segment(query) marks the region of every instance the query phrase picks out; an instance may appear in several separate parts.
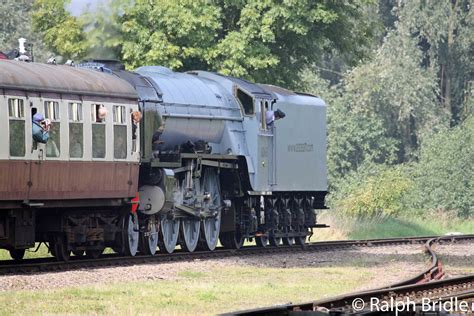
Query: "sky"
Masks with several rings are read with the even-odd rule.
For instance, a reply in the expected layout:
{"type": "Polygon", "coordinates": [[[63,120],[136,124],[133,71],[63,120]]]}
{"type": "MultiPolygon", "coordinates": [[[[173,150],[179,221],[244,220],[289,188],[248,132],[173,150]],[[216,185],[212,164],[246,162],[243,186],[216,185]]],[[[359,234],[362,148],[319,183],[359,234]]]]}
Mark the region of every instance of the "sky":
{"type": "Polygon", "coordinates": [[[72,0],[70,5],[68,6],[68,10],[73,14],[71,15],[77,16],[81,14],[89,5],[92,10],[96,5],[97,7],[97,4],[105,2],[107,0],[72,0]]]}

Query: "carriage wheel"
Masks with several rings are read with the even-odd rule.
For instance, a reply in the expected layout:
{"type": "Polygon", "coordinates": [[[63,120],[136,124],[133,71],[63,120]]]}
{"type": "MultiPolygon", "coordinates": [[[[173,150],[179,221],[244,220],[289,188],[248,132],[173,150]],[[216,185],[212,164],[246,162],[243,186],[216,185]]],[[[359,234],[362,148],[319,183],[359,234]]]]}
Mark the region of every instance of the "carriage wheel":
{"type": "Polygon", "coordinates": [[[89,249],[85,251],[86,255],[87,258],[92,259],[98,259],[103,252],[104,249],[89,249]]]}
{"type": "Polygon", "coordinates": [[[23,258],[25,253],[25,249],[10,249],[9,252],[11,257],[16,261],[21,261],[23,258]]]}
{"type": "Polygon", "coordinates": [[[49,244],[51,251],[52,255],[59,261],[69,261],[71,252],[68,249],[67,241],[65,237],[63,236],[55,236],[54,238],[49,244]]]}

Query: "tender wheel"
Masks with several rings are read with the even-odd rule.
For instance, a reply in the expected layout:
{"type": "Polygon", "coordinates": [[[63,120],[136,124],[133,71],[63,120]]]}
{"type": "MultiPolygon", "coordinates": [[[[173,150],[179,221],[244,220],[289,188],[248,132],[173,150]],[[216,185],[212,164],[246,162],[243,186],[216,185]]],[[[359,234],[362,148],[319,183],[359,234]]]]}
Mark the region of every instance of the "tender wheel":
{"type": "Polygon", "coordinates": [[[267,236],[263,235],[262,236],[258,236],[254,239],[256,239],[256,243],[258,247],[263,247],[263,248],[268,246],[269,242],[269,240],[267,236]]]}
{"type": "Polygon", "coordinates": [[[278,237],[273,237],[275,236],[270,235],[269,240],[270,245],[276,247],[280,246],[282,241],[282,238],[278,237]]]}
{"type": "Polygon", "coordinates": [[[69,261],[71,252],[67,248],[67,243],[66,238],[60,236],[55,238],[54,239],[54,240],[50,242],[50,247],[52,255],[55,256],[58,261],[69,261]]]}
{"type": "Polygon", "coordinates": [[[206,201],[208,209],[212,212],[216,212],[216,216],[205,218],[201,223],[201,236],[199,244],[199,248],[212,251],[216,248],[220,233],[221,219],[221,214],[220,210],[222,202],[221,201],[219,178],[214,169],[205,169],[204,175],[202,179],[201,191],[210,195],[210,199],[206,201]]]}
{"type": "Polygon", "coordinates": [[[219,238],[221,243],[225,248],[230,249],[239,249],[243,246],[244,240],[241,236],[241,234],[236,232],[227,232],[225,233],[221,233],[220,238],[219,238]]]}
{"type": "Polygon", "coordinates": [[[77,257],[81,257],[84,256],[85,252],[84,250],[74,250],[73,249],[72,254],[77,257]]]}
{"type": "Polygon", "coordinates": [[[139,240],[139,224],[137,215],[136,214],[128,214],[125,218],[125,226],[123,239],[124,243],[124,254],[128,256],[135,256],[138,250],[139,240]]]}
{"type": "Polygon", "coordinates": [[[295,238],[293,237],[284,237],[282,240],[284,245],[289,246],[291,246],[295,244],[295,238]]]}
{"type": "Polygon", "coordinates": [[[172,253],[174,250],[177,244],[179,233],[179,229],[180,219],[168,219],[167,216],[163,216],[160,223],[161,227],[159,234],[159,238],[158,242],[159,246],[161,252],[166,253],[172,253]]]}
{"type": "Polygon", "coordinates": [[[181,246],[185,251],[192,252],[196,249],[199,241],[200,235],[200,226],[201,224],[199,219],[189,218],[182,218],[181,221],[181,227],[180,231],[181,237],[181,246]]]}
{"type": "Polygon", "coordinates": [[[26,249],[11,249],[10,251],[9,249],[10,256],[16,261],[20,261],[24,258],[25,250],[26,249]]]}
{"type": "Polygon", "coordinates": [[[98,259],[103,252],[103,249],[88,249],[90,250],[86,250],[86,257],[92,259],[98,259]]]}
{"type": "Polygon", "coordinates": [[[140,233],[140,250],[143,254],[148,255],[153,255],[156,253],[158,244],[158,229],[154,215],[147,220],[147,227],[146,232],[140,233]]]}
{"type": "Polygon", "coordinates": [[[299,236],[295,238],[295,242],[297,245],[304,246],[306,243],[306,236],[299,236]]]}

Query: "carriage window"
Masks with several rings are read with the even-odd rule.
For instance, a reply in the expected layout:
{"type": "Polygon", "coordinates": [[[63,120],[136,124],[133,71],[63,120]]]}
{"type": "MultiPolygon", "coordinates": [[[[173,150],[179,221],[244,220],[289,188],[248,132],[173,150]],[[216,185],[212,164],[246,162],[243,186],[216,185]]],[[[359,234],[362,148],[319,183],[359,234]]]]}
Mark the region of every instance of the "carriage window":
{"type": "Polygon", "coordinates": [[[238,88],[236,94],[239,101],[243,108],[245,116],[246,115],[253,115],[255,112],[253,98],[249,95],[243,91],[239,89],[238,88]]]}
{"type": "Polygon", "coordinates": [[[45,118],[51,120],[51,126],[49,132],[49,139],[46,145],[46,157],[60,157],[60,126],[59,103],[55,101],[44,101],[45,111],[45,118]]]}
{"type": "Polygon", "coordinates": [[[69,103],[69,120],[72,122],[79,122],[83,121],[82,103],[69,103]]]}
{"type": "Polygon", "coordinates": [[[92,126],[92,144],[93,158],[105,158],[106,151],[105,130],[105,126],[104,124],[94,123],[92,126]]]}
{"type": "Polygon", "coordinates": [[[69,103],[69,153],[71,158],[83,158],[83,120],[82,103],[69,103]]]}
{"type": "Polygon", "coordinates": [[[125,106],[113,106],[114,124],[114,159],[127,159],[127,131],[125,110],[125,106]]]}
{"type": "Polygon", "coordinates": [[[113,107],[114,123],[122,124],[124,124],[126,123],[125,110],[125,106],[115,106],[113,107]]]}
{"type": "Polygon", "coordinates": [[[24,157],[26,152],[25,147],[25,125],[24,104],[24,100],[20,99],[8,99],[9,117],[9,125],[10,129],[9,133],[10,155],[16,157],[24,157]]]}
{"type": "Polygon", "coordinates": [[[92,104],[91,111],[91,118],[92,122],[99,123],[105,123],[105,119],[107,115],[107,108],[102,104],[92,104]]]}
{"type": "Polygon", "coordinates": [[[107,113],[107,108],[102,104],[92,104],[91,111],[91,118],[93,123],[92,126],[92,154],[93,158],[105,158],[106,152],[106,130],[105,125],[107,113]]]}

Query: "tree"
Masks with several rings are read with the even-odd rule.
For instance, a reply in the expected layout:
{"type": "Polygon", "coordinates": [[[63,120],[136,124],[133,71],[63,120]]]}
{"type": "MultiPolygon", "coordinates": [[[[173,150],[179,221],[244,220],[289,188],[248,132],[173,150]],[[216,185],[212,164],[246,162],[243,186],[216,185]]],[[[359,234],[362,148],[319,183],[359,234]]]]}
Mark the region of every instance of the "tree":
{"type": "Polygon", "coordinates": [[[424,56],[425,67],[432,67],[436,69],[437,73],[441,104],[450,115],[451,123],[455,125],[470,114],[472,110],[466,106],[466,96],[469,92],[470,86],[474,77],[474,38],[472,34],[474,27],[474,16],[472,12],[472,0],[430,1],[414,0],[404,2],[399,11],[399,17],[409,34],[417,40],[424,56]]]}
{"type": "Polygon", "coordinates": [[[123,47],[123,56],[129,68],[147,64],[164,65],[176,70],[207,69],[239,77],[244,77],[257,81],[284,85],[288,87],[298,87],[299,72],[309,63],[320,60],[322,53],[328,50],[336,50],[357,59],[362,55],[364,45],[370,37],[370,27],[357,19],[362,15],[363,7],[371,1],[358,0],[349,4],[339,1],[280,1],[276,0],[254,1],[231,1],[227,0],[201,1],[182,0],[178,1],[154,0],[137,0],[125,13],[122,18],[125,41],[123,47]]]}
{"type": "Polygon", "coordinates": [[[474,117],[471,116],[458,126],[438,133],[422,144],[419,161],[412,169],[415,186],[407,200],[407,204],[412,209],[436,209],[446,211],[455,211],[461,216],[468,218],[474,216],[474,117]]]}
{"type": "Polygon", "coordinates": [[[84,27],[84,31],[86,35],[87,57],[109,59],[120,59],[123,40],[123,35],[121,29],[120,19],[127,7],[131,4],[132,0],[108,0],[104,1],[101,1],[93,10],[89,9],[81,15],[80,19],[83,21],[84,27]]]}
{"type": "Polygon", "coordinates": [[[3,21],[0,25],[0,49],[6,52],[14,48],[18,48],[18,39],[23,38],[27,39],[27,43],[33,44],[35,60],[42,61],[46,60],[49,54],[50,54],[38,34],[32,30],[31,19],[33,0],[3,0],[0,5],[0,21],[3,21]]]}
{"type": "Polygon", "coordinates": [[[71,0],[36,0],[33,6],[34,13],[32,14],[33,20],[33,26],[35,31],[42,33],[45,44],[56,54],[58,54],[68,59],[78,59],[84,57],[87,51],[87,47],[86,36],[84,32],[84,23],[78,18],[74,17],[67,11],[65,7],[71,0]]]}

